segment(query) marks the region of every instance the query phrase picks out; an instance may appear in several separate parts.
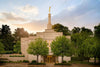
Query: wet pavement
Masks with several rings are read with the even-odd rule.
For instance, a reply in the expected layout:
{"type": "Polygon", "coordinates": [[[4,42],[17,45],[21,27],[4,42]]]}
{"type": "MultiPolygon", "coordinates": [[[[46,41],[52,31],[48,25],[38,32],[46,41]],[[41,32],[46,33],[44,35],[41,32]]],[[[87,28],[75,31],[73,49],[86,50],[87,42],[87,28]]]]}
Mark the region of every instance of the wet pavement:
{"type": "Polygon", "coordinates": [[[96,65],[92,65],[84,64],[72,64],[71,66],[59,65],[50,64],[42,65],[29,65],[26,63],[5,63],[7,64],[3,64],[1,65],[0,63],[0,67],[100,67],[100,66],[96,65]]]}

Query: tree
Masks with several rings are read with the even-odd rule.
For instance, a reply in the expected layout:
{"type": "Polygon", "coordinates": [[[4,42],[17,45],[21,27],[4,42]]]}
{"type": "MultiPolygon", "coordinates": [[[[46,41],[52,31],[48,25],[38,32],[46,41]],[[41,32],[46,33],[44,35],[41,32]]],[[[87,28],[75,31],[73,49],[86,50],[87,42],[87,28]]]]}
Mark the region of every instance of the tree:
{"type": "Polygon", "coordinates": [[[78,27],[74,27],[72,30],[73,35],[75,33],[80,33],[80,30],[82,30],[78,27]]]}
{"type": "Polygon", "coordinates": [[[100,24],[94,27],[94,31],[95,35],[94,33],[95,39],[97,42],[97,53],[98,51],[97,56],[99,60],[99,64],[100,62],[100,24]]]}
{"type": "Polygon", "coordinates": [[[2,44],[3,42],[4,48],[6,51],[12,51],[13,49],[14,40],[15,40],[11,33],[9,26],[5,25],[2,25],[0,37],[2,44]]]}
{"type": "Polygon", "coordinates": [[[64,35],[69,35],[70,33],[69,29],[68,28],[68,27],[62,25],[58,23],[59,24],[55,24],[51,27],[57,32],[63,32],[64,35]]]}
{"type": "Polygon", "coordinates": [[[34,40],[36,41],[32,41],[29,45],[28,50],[27,50],[29,54],[37,55],[37,64],[38,62],[38,56],[40,55],[44,56],[48,54],[49,48],[47,47],[48,43],[41,38],[37,38],[37,39],[34,40]]]}
{"type": "Polygon", "coordinates": [[[62,56],[62,64],[63,62],[63,57],[69,54],[70,50],[70,43],[69,39],[68,39],[64,36],[58,36],[60,37],[56,37],[55,41],[54,39],[53,42],[51,44],[51,50],[55,56],[62,56]]]}
{"type": "Polygon", "coordinates": [[[99,39],[100,41],[100,24],[94,27],[94,29],[95,37],[99,39]]]}
{"type": "Polygon", "coordinates": [[[87,35],[93,35],[93,32],[91,31],[92,30],[84,27],[80,28],[78,27],[74,27],[72,30],[72,34],[79,33],[83,33],[84,32],[89,34],[87,35]]]}
{"type": "Polygon", "coordinates": [[[92,41],[94,45],[92,45],[92,53],[91,51],[93,58],[94,56],[94,63],[96,63],[96,58],[98,57],[98,53],[100,56],[98,49],[98,43],[95,37],[94,36],[92,41]]]}
{"type": "Polygon", "coordinates": [[[0,53],[3,53],[4,49],[4,45],[0,42],[0,53]]]}
{"type": "Polygon", "coordinates": [[[83,57],[84,57],[84,55],[82,51],[82,47],[81,49],[82,45],[87,38],[91,36],[86,32],[82,32],[80,33],[76,33],[71,35],[71,42],[74,46],[75,50],[74,49],[75,53],[74,55],[76,56],[83,57]]]}
{"type": "Polygon", "coordinates": [[[14,46],[14,52],[17,53],[21,53],[21,46],[20,41],[17,41],[15,45],[14,46]]]}
{"type": "Polygon", "coordinates": [[[93,47],[97,47],[95,46],[97,45],[93,37],[90,37],[85,40],[84,41],[81,47],[81,52],[85,53],[83,54],[85,55],[83,56],[88,58],[88,62],[89,62],[89,58],[92,57],[96,58],[95,57],[96,54],[93,52],[97,50],[93,47]]]}
{"type": "Polygon", "coordinates": [[[2,35],[11,34],[11,33],[10,29],[8,25],[2,25],[1,33],[2,35]]]}
{"type": "Polygon", "coordinates": [[[23,29],[25,28],[19,28],[15,29],[15,30],[14,34],[13,34],[16,39],[16,41],[20,41],[21,37],[28,37],[29,36],[28,32],[23,29]]]}
{"type": "Polygon", "coordinates": [[[93,32],[91,31],[92,30],[84,27],[81,28],[81,33],[84,32],[88,33],[89,35],[93,35],[93,32]]]}

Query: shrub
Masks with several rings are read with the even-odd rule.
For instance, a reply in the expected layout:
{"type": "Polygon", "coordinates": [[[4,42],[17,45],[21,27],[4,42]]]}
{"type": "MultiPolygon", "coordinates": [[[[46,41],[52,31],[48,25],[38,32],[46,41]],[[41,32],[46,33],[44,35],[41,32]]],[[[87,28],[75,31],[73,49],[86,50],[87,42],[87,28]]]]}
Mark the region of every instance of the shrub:
{"type": "Polygon", "coordinates": [[[64,63],[66,63],[66,61],[61,62],[64,63]]]}
{"type": "Polygon", "coordinates": [[[0,63],[8,63],[8,61],[0,61],[0,63]]]}
{"type": "Polygon", "coordinates": [[[8,57],[26,57],[23,55],[11,55],[8,57]]]}
{"type": "Polygon", "coordinates": [[[0,53],[1,54],[13,54],[15,52],[11,51],[2,51],[2,53],[0,53]]]}
{"type": "Polygon", "coordinates": [[[31,65],[47,65],[44,63],[37,63],[36,60],[34,60],[30,63],[28,64],[31,65]]]}
{"type": "Polygon", "coordinates": [[[29,63],[29,61],[27,60],[23,60],[24,63],[29,63]]]}
{"type": "Polygon", "coordinates": [[[34,60],[30,63],[36,63],[36,60],[34,60]]]}

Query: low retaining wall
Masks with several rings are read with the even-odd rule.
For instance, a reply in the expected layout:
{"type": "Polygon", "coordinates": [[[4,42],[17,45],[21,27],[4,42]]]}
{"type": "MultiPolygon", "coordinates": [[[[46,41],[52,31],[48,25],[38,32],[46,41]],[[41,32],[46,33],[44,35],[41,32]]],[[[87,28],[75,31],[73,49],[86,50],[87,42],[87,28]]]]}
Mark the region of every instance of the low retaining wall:
{"type": "Polygon", "coordinates": [[[12,56],[24,56],[21,54],[2,54],[0,57],[1,58],[6,58],[7,60],[5,61],[22,61],[27,59],[24,57],[9,57],[12,56]]]}

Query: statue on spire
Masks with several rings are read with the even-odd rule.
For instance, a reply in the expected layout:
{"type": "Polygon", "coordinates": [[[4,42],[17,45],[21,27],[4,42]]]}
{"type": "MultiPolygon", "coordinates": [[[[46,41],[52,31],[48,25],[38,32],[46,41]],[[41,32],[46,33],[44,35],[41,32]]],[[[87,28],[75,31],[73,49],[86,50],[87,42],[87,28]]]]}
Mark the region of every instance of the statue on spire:
{"type": "Polygon", "coordinates": [[[52,29],[51,18],[51,12],[50,14],[51,7],[49,7],[49,9],[48,20],[47,29],[52,29]]]}
{"type": "Polygon", "coordinates": [[[49,14],[51,10],[51,7],[49,7],[49,14]]]}

